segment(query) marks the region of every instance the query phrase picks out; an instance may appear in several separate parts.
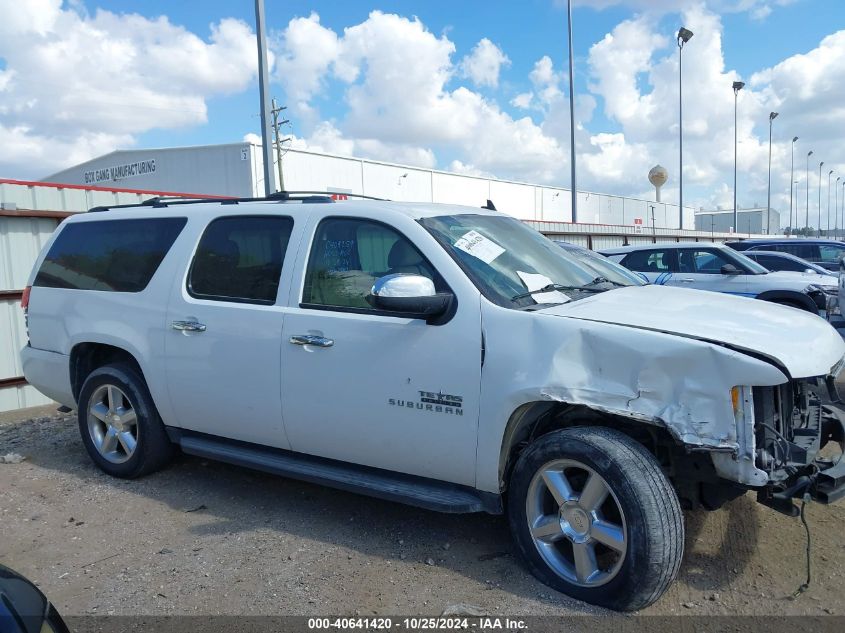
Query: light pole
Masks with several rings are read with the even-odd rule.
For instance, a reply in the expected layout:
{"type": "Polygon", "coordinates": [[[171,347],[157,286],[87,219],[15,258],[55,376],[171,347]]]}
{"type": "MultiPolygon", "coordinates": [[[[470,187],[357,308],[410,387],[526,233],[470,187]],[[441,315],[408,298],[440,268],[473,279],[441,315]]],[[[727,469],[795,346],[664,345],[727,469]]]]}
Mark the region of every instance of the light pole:
{"type": "Polygon", "coordinates": [[[835,170],[830,170],[829,174],[828,183],[828,189],[827,212],[827,234],[829,237],[830,231],[830,199],[831,177],[835,170]]]}
{"type": "Polygon", "coordinates": [[[841,175],[836,179],[835,186],[835,193],[834,216],[835,220],[834,225],[834,240],[838,233],[839,223],[839,214],[838,210],[839,204],[839,198],[838,194],[839,188],[839,183],[841,179],[841,175]]]}
{"type": "Polygon", "coordinates": [[[682,26],[679,30],[677,36],[677,42],[679,49],[679,228],[683,229],[683,135],[682,94],[682,52],[684,44],[688,42],[694,33],[682,26]]]}
{"type": "Polygon", "coordinates": [[[738,233],[737,192],[737,152],[738,142],[737,119],[737,98],[738,92],[745,86],[744,82],[739,81],[735,81],[732,85],[735,97],[735,119],[734,123],[735,133],[735,149],[734,172],[734,189],[733,193],[734,211],[734,226],[738,233]]]}
{"type": "Polygon", "coordinates": [[[256,33],[258,53],[258,73],[261,122],[264,183],[265,196],[270,196],[274,189],[272,180],[273,152],[271,126],[271,105],[268,91],[269,87],[267,49],[264,4],[263,0],[255,0],[256,28],[256,33]]]}
{"type": "MultiPolygon", "coordinates": [[[[795,205],[795,223],[798,224],[798,216],[797,201],[798,189],[797,185],[799,184],[797,180],[791,183],[791,199],[792,197],[792,191],[794,187],[795,198],[796,196],[795,205]]],[[[797,227],[793,226],[790,231],[790,235],[796,235],[797,227]]]]}
{"type": "Polygon", "coordinates": [[[571,197],[572,219],[573,223],[577,222],[577,196],[576,173],[575,119],[574,108],[574,64],[573,41],[572,4],[571,0],[568,0],[568,21],[569,83],[570,125],[570,134],[571,138],[570,142],[571,182],[571,197]]]}
{"type": "MultiPolygon", "coordinates": [[[[790,218],[789,222],[791,229],[791,233],[794,233],[795,224],[793,224],[793,196],[794,174],[794,145],[798,138],[796,135],[792,140],[791,147],[791,161],[790,184],[790,218]]],[[[797,209],[796,211],[796,225],[797,223],[797,209]]]]}
{"type": "Polygon", "coordinates": [[[845,229],[845,182],[843,182],[842,185],[842,228],[845,229]]]}
{"type": "Polygon", "coordinates": [[[825,162],[821,161],[819,164],[818,194],[818,237],[821,237],[821,195],[822,183],[821,179],[822,173],[822,168],[825,162]]]}
{"type": "Polygon", "coordinates": [[[767,206],[766,233],[770,235],[771,200],[771,163],[772,141],[772,130],[773,120],[778,116],[778,112],[770,112],[769,117],[769,143],[768,168],[767,206]]]}
{"type": "Polygon", "coordinates": [[[810,187],[809,178],[809,159],[813,154],[812,150],[807,153],[806,178],[806,198],[805,221],[805,228],[809,229],[809,185],[810,187]]]}

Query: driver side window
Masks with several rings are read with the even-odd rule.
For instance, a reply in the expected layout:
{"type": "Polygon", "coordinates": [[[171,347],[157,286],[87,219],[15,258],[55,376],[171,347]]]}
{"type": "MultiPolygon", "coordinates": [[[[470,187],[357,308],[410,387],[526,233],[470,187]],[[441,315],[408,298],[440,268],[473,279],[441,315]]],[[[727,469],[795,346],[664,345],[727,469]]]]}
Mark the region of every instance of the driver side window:
{"type": "Polygon", "coordinates": [[[421,275],[432,280],[439,292],[444,285],[432,266],[409,240],[388,226],[371,220],[343,218],[326,218],[318,226],[309,258],[302,299],[303,304],[361,310],[376,310],[365,300],[376,280],[384,275],[401,273],[421,275]]]}
{"type": "Polygon", "coordinates": [[[721,270],[722,266],[732,263],[717,252],[706,250],[698,250],[694,251],[685,251],[688,253],[693,270],[689,271],[703,274],[721,274],[721,270]]]}

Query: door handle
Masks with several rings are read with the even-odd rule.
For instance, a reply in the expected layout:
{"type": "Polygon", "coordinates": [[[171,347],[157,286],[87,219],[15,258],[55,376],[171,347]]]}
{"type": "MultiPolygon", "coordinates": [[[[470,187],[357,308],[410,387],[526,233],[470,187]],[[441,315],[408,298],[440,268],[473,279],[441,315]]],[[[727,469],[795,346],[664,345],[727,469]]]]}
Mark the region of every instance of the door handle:
{"type": "Polygon", "coordinates": [[[178,331],[197,332],[206,332],[207,326],[196,321],[187,320],[185,321],[173,321],[171,324],[171,328],[178,331]]]}
{"type": "Polygon", "coordinates": [[[334,342],[332,339],[316,335],[292,335],[289,340],[290,344],[300,345],[309,345],[327,348],[333,346],[334,342]]]}
{"type": "Polygon", "coordinates": [[[679,281],[686,282],[693,282],[696,281],[692,278],[683,278],[679,281]]]}

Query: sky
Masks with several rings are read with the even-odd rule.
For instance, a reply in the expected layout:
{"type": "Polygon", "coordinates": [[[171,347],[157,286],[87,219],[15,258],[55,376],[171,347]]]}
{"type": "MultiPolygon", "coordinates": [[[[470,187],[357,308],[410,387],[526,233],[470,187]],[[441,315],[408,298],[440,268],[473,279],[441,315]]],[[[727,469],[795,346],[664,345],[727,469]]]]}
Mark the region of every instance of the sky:
{"type": "MultiPolygon", "coordinates": [[[[791,179],[801,226],[809,205],[809,225],[817,226],[821,183],[822,226],[827,226],[827,207],[845,206],[845,3],[840,0],[575,0],[573,11],[575,62],[576,165],[580,189],[641,197],[654,196],[646,174],[657,163],[670,171],[662,199],[678,200],[678,27],[684,25],[695,34],[683,49],[684,203],[699,208],[732,208],[734,163],[734,80],[747,83],[737,96],[737,196],[740,207],[767,204],[770,111],[779,113],[772,126],[771,202],[788,225],[791,179]]],[[[266,0],[272,96],[288,107],[290,146],[522,181],[568,186],[570,141],[565,0],[355,1],[266,0]]],[[[0,177],[35,179],[114,150],[236,142],[256,138],[260,130],[253,1],[0,0],[0,177]]]]}

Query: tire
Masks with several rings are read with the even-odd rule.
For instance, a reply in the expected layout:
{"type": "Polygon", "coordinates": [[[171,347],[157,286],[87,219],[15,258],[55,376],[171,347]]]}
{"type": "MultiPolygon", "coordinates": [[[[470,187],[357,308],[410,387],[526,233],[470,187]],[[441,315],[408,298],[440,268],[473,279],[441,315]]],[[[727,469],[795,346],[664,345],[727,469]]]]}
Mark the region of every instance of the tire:
{"type": "Polygon", "coordinates": [[[618,431],[600,427],[576,427],[549,433],[537,439],[522,452],[510,476],[507,511],[511,530],[519,550],[532,574],[548,586],[582,601],[620,611],[635,611],[654,603],[666,590],[676,577],[683,556],[684,532],[682,512],[676,493],[653,456],[640,444],[618,431]]]}
{"type": "Polygon", "coordinates": [[[96,465],[106,473],[119,478],[134,479],[163,468],[175,454],[175,448],[169,439],[144,380],[132,365],[120,362],[96,368],[86,379],[79,395],[78,419],[80,432],[87,452],[96,465]]]}

